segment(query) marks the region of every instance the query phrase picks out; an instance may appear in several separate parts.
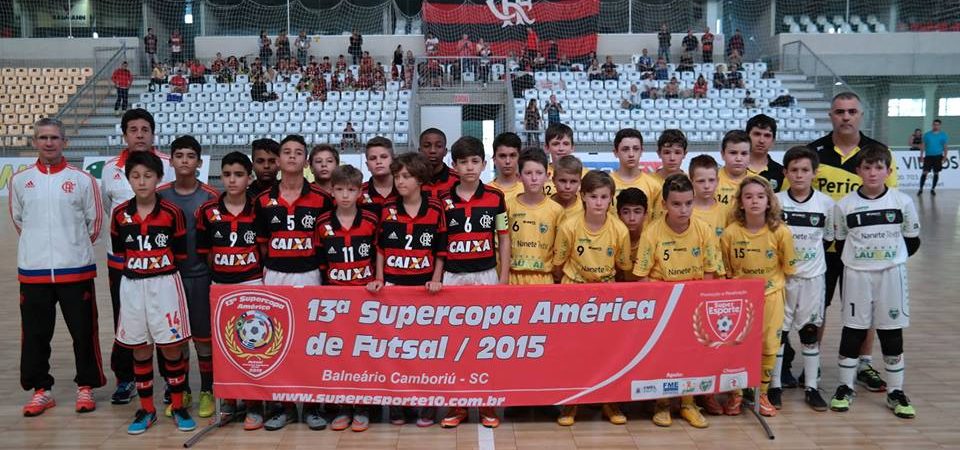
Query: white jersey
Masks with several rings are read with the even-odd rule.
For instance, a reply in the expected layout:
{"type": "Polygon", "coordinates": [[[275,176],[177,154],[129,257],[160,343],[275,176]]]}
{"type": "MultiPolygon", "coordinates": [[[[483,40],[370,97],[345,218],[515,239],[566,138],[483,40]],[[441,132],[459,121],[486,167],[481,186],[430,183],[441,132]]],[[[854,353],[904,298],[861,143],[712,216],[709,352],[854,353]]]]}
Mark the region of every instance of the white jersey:
{"type": "MultiPolygon", "coordinates": [[[[102,202],[104,210],[109,217],[113,210],[122,203],[134,197],[134,193],[127,179],[125,172],[125,164],[130,152],[129,149],[124,149],[119,155],[106,161],[103,167],[101,179],[102,202]]],[[[170,164],[170,156],[154,149],[154,153],[161,159],[164,169],[164,177],[158,185],[175,180],[175,173],[170,164]]],[[[113,268],[122,269],[123,262],[114,260],[111,246],[107,245],[108,265],[113,268]]]]}
{"type": "Polygon", "coordinates": [[[841,258],[846,267],[856,270],[871,271],[881,270],[904,264],[908,257],[905,239],[919,237],[920,225],[917,212],[912,199],[895,188],[888,188],[881,196],[875,199],[864,198],[858,190],[848,194],[838,202],[835,216],[837,231],[836,239],[845,241],[841,258]]]}
{"type": "Polygon", "coordinates": [[[797,260],[795,277],[812,278],[826,273],[826,268],[823,241],[833,241],[835,237],[835,227],[834,214],[835,202],[828,196],[816,190],[812,190],[812,194],[807,199],[801,200],[795,200],[789,195],[789,191],[783,191],[776,194],[782,206],[784,214],[784,221],[792,232],[797,260]]]}

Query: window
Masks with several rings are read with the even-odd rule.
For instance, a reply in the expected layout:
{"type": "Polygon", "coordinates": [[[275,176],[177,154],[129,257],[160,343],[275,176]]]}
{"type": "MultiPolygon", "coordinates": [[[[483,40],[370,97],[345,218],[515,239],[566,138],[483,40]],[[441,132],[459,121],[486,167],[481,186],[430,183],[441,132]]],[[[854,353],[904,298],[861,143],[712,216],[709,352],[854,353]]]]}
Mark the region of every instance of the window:
{"type": "Polygon", "coordinates": [[[938,116],[960,116],[960,97],[951,97],[947,98],[940,98],[938,108],[938,116]]]}
{"type": "Polygon", "coordinates": [[[888,104],[888,117],[924,117],[926,108],[925,99],[907,98],[902,98],[898,99],[889,99],[888,104]]]}

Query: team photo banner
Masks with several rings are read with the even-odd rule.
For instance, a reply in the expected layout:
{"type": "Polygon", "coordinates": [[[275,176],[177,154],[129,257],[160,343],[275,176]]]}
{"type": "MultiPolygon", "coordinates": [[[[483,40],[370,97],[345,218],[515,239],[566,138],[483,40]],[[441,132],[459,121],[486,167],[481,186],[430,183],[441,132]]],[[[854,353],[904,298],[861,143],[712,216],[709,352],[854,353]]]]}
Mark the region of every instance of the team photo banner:
{"type": "Polygon", "coordinates": [[[215,385],[218,397],[280,401],[417,406],[503,406],[618,402],[720,392],[759,384],[763,301],[763,280],[724,280],[681,283],[627,283],[527,286],[448,286],[433,296],[420,287],[386,287],[374,296],[362,288],[215,285],[211,287],[215,385]]]}

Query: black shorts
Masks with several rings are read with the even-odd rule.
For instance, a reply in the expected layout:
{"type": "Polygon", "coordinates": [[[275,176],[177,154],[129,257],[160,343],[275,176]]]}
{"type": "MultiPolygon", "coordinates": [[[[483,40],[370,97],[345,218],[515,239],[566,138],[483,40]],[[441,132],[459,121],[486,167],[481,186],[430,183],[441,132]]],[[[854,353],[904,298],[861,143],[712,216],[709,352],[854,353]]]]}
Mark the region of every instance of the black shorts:
{"type": "Polygon", "coordinates": [[[938,173],[942,170],[943,155],[938,155],[936,156],[925,156],[922,169],[923,172],[928,172],[932,171],[938,173]]]}
{"type": "Polygon", "coordinates": [[[211,330],[210,293],[211,277],[208,275],[197,277],[181,277],[184,288],[187,301],[191,333],[194,340],[209,341],[211,337],[211,330]]]}

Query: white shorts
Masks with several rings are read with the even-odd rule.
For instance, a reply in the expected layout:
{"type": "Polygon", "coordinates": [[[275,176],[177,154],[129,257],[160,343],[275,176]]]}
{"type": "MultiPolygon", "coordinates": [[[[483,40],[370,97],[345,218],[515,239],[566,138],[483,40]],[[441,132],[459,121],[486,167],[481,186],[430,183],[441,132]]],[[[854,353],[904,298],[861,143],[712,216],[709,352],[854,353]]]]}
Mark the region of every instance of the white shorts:
{"type": "Polygon", "coordinates": [[[842,281],[843,325],[855,329],[865,329],[874,328],[884,330],[905,328],[909,326],[909,312],[908,279],[906,265],[901,265],[878,271],[861,271],[845,268],[842,281]]]}
{"type": "Polygon", "coordinates": [[[442,281],[443,285],[455,286],[474,285],[494,285],[499,284],[499,275],[495,267],[481,272],[453,273],[444,271],[442,281]]]}
{"type": "Polygon", "coordinates": [[[281,286],[312,286],[321,285],[321,277],[319,269],[300,273],[295,273],[279,272],[264,268],[264,272],[262,281],[264,285],[281,286]]]}
{"type": "Polygon", "coordinates": [[[136,347],[149,344],[164,345],[177,344],[190,338],[191,334],[187,302],[179,273],[139,279],[122,277],[119,292],[121,306],[116,335],[116,340],[121,344],[128,347],[136,347]]]}
{"type": "Polygon", "coordinates": [[[785,287],[786,298],[782,331],[798,331],[807,325],[822,326],[824,314],[824,302],[826,290],[825,275],[821,275],[812,278],[788,277],[785,287]]]}

